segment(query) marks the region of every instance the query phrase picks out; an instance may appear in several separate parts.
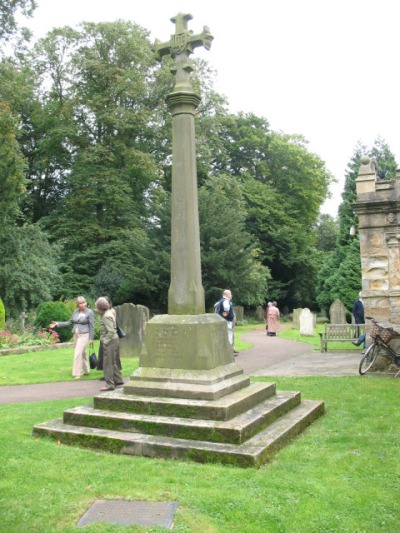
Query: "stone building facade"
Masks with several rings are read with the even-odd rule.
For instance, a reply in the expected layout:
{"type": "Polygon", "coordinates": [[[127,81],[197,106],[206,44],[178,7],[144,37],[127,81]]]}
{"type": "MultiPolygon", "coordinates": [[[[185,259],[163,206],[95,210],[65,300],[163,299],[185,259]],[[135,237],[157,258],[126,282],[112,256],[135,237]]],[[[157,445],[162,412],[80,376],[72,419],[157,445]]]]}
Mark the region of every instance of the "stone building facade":
{"type": "Polygon", "coordinates": [[[397,171],[396,180],[385,180],[379,179],[376,166],[367,156],[362,158],[358,177],[356,181],[357,200],[354,206],[354,211],[358,215],[359,223],[360,251],[361,258],[362,284],[366,314],[385,324],[400,325],[400,171],[397,171]]]}

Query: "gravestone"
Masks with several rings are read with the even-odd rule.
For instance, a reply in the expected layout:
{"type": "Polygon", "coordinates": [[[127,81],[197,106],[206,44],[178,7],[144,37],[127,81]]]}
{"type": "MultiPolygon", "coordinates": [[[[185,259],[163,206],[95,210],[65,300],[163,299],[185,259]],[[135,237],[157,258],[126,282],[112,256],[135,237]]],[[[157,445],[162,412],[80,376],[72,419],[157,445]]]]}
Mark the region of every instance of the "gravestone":
{"type": "Polygon", "coordinates": [[[260,322],[264,322],[265,320],[265,311],[261,305],[257,307],[256,312],[256,320],[260,322]]]}
{"type": "Polygon", "coordinates": [[[299,317],[300,327],[300,335],[305,336],[314,336],[314,315],[308,308],[304,308],[301,312],[299,317]]]}
{"type": "Polygon", "coordinates": [[[330,322],[332,324],[345,324],[347,323],[346,318],[346,310],[343,304],[340,300],[335,300],[331,305],[329,310],[330,322]]]}
{"type": "Polygon", "coordinates": [[[293,326],[297,329],[301,328],[300,327],[300,315],[303,308],[297,308],[293,310],[293,326]]]}
{"type": "Polygon", "coordinates": [[[125,337],[120,339],[119,343],[120,351],[120,356],[127,357],[139,356],[143,346],[146,327],[146,325],[149,320],[149,310],[147,307],[140,305],[135,305],[131,303],[126,303],[115,307],[118,325],[122,328],[126,335],[125,337]]]}
{"type": "Polygon", "coordinates": [[[244,319],[244,307],[242,306],[233,306],[233,309],[236,317],[236,321],[243,321],[244,319]]]}

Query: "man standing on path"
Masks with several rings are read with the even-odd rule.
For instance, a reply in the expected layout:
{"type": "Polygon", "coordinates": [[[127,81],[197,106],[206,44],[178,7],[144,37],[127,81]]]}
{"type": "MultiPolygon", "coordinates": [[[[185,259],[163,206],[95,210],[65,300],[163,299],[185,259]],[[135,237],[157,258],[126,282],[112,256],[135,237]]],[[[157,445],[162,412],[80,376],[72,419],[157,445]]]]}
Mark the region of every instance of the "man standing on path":
{"type": "MultiPolygon", "coordinates": [[[[362,298],[362,292],[360,292],[359,295],[358,299],[354,302],[352,309],[352,313],[354,317],[354,323],[357,324],[363,324],[365,323],[364,314],[364,306],[362,298]]],[[[359,331],[357,335],[358,337],[359,335],[359,331]]]]}
{"type": "MultiPolygon", "coordinates": [[[[358,299],[354,302],[352,309],[352,313],[354,318],[354,323],[357,324],[363,324],[365,323],[364,312],[364,306],[362,298],[362,292],[360,292],[359,295],[358,299]]],[[[360,331],[358,327],[357,330],[357,337],[360,337],[360,331]]],[[[359,342],[357,345],[361,344],[361,342],[364,342],[364,349],[365,347],[365,335],[364,337],[364,341],[359,342]]]]}
{"type": "Polygon", "coordinates": [[[228,329],[228,338],[229,342],[233,348],[235,356],[238,352],[235,351],[234,344],[234,327],[236,320],[235,314],[233,309],[232,300],[232,294],[230,290],[224,290],[222,297],[215,305],[215,312],[221,316],[227,321],[228,329]]]}

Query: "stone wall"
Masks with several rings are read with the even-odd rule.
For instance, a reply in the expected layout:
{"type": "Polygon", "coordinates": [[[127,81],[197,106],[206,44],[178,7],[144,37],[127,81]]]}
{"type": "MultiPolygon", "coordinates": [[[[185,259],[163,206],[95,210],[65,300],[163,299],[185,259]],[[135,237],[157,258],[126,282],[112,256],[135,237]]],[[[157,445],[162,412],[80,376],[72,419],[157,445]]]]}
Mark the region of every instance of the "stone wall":
{"type": "Polygon", "coordinates": [[[366,316],[372,316],[384,324],[400,325],[400,174],[398,170],[397,179],[388,181],[379,179],[375,169],[368,157],[363,157],[358,177],[356,181],[357,201],[354,205],[354,212],[358,214],[362,279],[362,289],[366,316]]]}

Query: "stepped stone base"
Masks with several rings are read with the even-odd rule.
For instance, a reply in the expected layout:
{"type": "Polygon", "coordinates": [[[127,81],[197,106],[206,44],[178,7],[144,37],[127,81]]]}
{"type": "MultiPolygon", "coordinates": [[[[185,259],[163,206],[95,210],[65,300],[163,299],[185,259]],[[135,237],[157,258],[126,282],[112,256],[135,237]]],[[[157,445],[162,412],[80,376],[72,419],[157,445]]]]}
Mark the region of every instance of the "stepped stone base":
{"type": "Polygon", "coordinates": [[[254,383],[217,401],[189,400],[126,395],[122,392],[112,392],[94,397],[94,404],[66,410],[63,418],[34,426],[33,431],[34,436],[46,436],[66,444],[75,445],[135,456],[156,457],[168,459],[186,459],[202,462],[216,462],[244,467],[259,466],[267,461],[277,450],[302,431],[324,412],[324,402],[301,400],[299,392],[275,392],[275,383],[254,383]]]}
{"type": "Polygon", "coordinates": [[[250,379],[234,361],[233,348],[228,344],[227,322],[216,314],[192,316],[161,315],[153,318],[147,325],[145,344],[140,359],[140,366],[121,391],[108,392],[94,397],[93,404],[66,410],[63,418],[34,426],[33,431],[34,436],[47,436],[63,443],[77,445],[129,455],[233,464],[244,467],[261,465],[282,446],[304,429],[324,412],[324,403],[317,401],[302,401],[299,392],[277,392],[275,383],[250,383],[250,379]]]}

